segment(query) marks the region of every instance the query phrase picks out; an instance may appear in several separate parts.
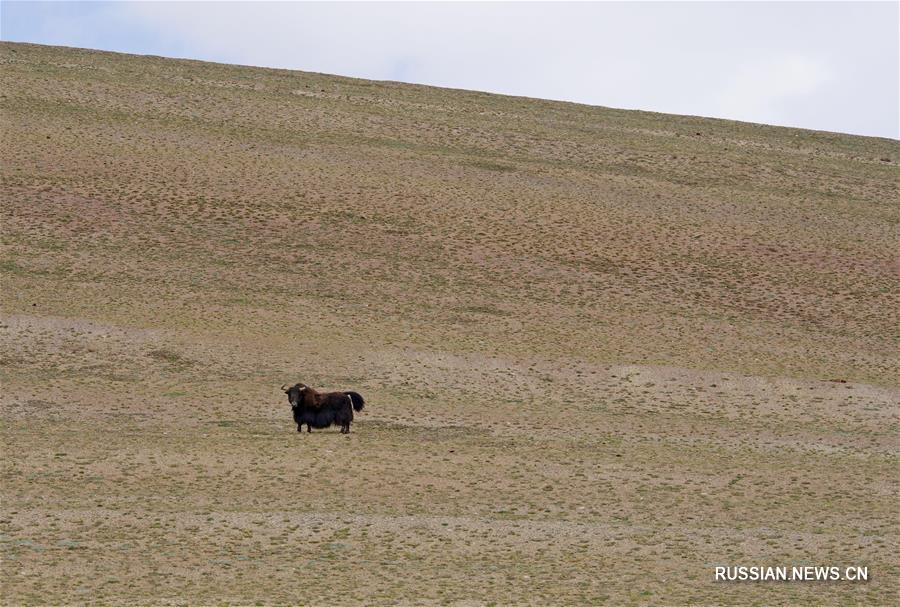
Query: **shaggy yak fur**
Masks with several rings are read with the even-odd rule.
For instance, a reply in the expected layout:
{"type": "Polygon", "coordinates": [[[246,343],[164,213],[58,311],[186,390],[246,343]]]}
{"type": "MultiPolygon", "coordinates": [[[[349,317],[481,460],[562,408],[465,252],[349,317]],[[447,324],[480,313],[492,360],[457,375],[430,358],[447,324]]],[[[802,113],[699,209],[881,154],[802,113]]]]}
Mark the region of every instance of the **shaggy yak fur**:
{"type": "Polygon", "coordinates": [[[298,432],[302,432],[302,426],[306,423],[308,433],[313,427],[320,428],[327,428],[333,424],[341,426],[341,433],[349,433],[354,411],[361,411],[364,406],[364,398],[359,394],[353,391],[320,393],[305,384],[299,383],[290,387],[282,386],[282,390],[287,394],[298,432]]]}

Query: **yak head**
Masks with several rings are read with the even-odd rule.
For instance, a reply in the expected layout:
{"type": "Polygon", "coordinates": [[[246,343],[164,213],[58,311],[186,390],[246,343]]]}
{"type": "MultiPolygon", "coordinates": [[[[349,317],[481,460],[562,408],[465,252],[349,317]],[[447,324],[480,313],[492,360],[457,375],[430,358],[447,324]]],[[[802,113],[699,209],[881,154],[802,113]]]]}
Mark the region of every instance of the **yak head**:
{"type": "Polygon", "coordinates": [[[301,392],[307,389],[307,385],[300,383],[295,384],[295,385],[288,387],[284,384],[281,388],[287,395],[290,404],[293,409],[299,406],[301,402],[301,392]]]}

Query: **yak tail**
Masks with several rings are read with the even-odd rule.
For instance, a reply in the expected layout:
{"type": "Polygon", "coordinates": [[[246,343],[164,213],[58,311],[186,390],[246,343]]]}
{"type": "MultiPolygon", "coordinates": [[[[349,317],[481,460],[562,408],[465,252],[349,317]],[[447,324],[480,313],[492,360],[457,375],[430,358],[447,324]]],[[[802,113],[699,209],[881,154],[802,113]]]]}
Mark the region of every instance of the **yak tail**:
{"type": "Polygon", "coordinates": [[[344,393],[350,398],[354,410],[358,412],[364,408],[364,400],[362,396],[355,392],[349,391],[344,393]]]}

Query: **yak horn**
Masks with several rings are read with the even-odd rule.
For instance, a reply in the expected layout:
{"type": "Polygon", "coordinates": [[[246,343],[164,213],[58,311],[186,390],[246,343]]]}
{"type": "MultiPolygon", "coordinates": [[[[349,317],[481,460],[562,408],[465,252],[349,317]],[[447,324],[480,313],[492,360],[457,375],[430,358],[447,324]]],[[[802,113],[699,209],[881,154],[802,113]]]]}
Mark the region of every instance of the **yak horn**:
{"type": "Polygon", "coordinates": [[[286,385],[282,385],[280,389],[284,391],[286,387],[286,385]]]}

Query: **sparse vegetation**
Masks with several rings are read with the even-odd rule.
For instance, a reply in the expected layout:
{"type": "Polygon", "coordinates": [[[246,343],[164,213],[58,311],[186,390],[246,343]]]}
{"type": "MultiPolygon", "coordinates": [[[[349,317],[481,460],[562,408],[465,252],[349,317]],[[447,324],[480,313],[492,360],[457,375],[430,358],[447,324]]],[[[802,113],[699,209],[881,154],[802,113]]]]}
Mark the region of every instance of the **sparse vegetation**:
{"type": "Polygon", "coordinates": [[[0,42],[2,358],[0,594],[9,605],[446,605],[897,604],[896,561],[898,275],[896,252],[898,143],[894,141],[290,72],[0,42]],[[323,389],[358,389],[368,402],[346,438],[333,431],[297,435],[280,384],[300,380],[323,389]],[[863,564],[873,574],[866,584],[715,584],[714,564],[863,564]]]}

